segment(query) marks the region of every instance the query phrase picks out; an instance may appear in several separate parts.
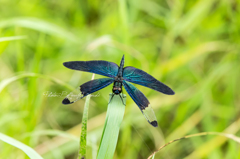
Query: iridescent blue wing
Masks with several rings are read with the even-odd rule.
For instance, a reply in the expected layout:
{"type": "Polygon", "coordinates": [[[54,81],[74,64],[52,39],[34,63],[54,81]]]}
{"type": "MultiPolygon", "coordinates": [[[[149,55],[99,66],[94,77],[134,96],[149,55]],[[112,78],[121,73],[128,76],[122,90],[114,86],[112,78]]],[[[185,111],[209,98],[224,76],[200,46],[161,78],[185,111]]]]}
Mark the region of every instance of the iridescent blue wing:
{"type": "Polygon", "coordinates": [[[127,81],[141,85],[152,89],[163,93],[166,94],[171,95],[175,94],[173,90],[167,86],[156,79],[152,76],[145,72],[139,69],[132,67],[125,67],[123,70],[123,79],[127,81]]]}
{"type": "Polygon", "coordinates": [[[71,104],[86,96],[103,88],[113,83],[114,79],[112,78],[100,78],[102,79],[97,79],[89,81],[81,85],[78,89],[78,91],[71,92],[70,94],[66,96],[62,102],[64,104],[71,104]]]}
{"type": "Polygon", "coordinates": [[[123,81],[124,88],[125,88],[128,93],[134,101],[138,106],[143,114],[147,120],[152,126],[157,127],[158,125],[153,109],[150,106],[150,104],[148,100],[143,93],[130,83],[126,81],[123,81]]]}
{"type": "Polygon", "coordinates": [[[76,61],[64,62],[63,65],[68,68],[70,69],[83,71],[88,72],[94,73],[105,76],[110,77],[115,77],[117,74],[119,68],[118,65],[112,62],[104,61],[98,60],[100,61],[76,61]]]}

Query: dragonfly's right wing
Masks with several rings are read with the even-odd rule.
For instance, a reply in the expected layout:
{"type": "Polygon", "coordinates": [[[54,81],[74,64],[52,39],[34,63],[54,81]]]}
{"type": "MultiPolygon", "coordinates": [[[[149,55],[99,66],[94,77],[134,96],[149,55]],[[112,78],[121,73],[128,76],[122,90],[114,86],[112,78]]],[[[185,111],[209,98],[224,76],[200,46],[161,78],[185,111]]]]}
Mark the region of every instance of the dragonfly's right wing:
{"type": "Polygon", "coordinates": [[[166,94],[171,95],[175,94],[173,90],[166,85],[156,79],[152,76],[142,70],[129,66],[123,69],[123,79],[130,82],[144,86],[152,89],[163,93],[166,94]]]}
{"type": "Polygon", "coordinates": [[[143,114],[147,120],[152,126],[157,127],[158,125],[155,114],[153,110],[150,105],[149,101],[148,100],[143,93],[139,90],[133,85],[130,83],[126,81],[123,81],[124,88],[125,88],[128,93],[134,101],[138,106],[143,114]]]}
{"type": "Polygon", "coordinates": [[[112,78],[100,78],[102,79],[97,79],[89,81],[83,84],[76,90],[72,92],[68,95],[66,96],[62,102],[64,104],[71,104],[86,96],[103,88],[109,85],[114,82],[114,79],[112,78]]]}

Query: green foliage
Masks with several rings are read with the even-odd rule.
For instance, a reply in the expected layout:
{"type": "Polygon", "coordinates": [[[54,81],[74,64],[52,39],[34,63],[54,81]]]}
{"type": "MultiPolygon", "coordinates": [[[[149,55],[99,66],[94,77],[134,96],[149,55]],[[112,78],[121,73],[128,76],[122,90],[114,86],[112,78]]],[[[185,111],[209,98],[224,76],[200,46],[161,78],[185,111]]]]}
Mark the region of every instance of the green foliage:
{"type": "Polygon", "coordinates": [[[123,94],[123,98],[121,100],[120,96],[116,96],[115,94],[112,99],[112,94],[110,94],[109,97],[109,102],[106,117],[105,121],[102,135],[99,147],[97,159],[103,159],[101,158],[108,159],[112,159],[115,151],[118,139],[120,127],[122,122],[125,110],[125,106],[124,103],[126,103],[126,95],[123,94]]]}
{"type": "Polygon", "coordinates": [[[31,159],[43,159],[40,155],[31,148],[28,146],[8,136],[4,134],[0,133],[0,140],[1,140],[7,143],[20,149],[26,153],[31,159]]]}
{"type": "MultiPolygon", "coordinates": [[[[137,86],[148,98],[155,112],[159,125],[158,129],[150,126],[132,99],[127,95],[125,114],[120,129],[116,150],[113,159],[130,158],[146,158],[166,142],[191,134],[205,132],[216,132],[240,135],[239,119],[240,109],[240,86],[237,82],[240,78],[240,57],[239,53],[240,11],[239,1],[216,0],[176,1],[141,0],[97,1],[90,0],[86,1],[58,1],[50,0],[46,1],[32,0],[1,0],[0,5],[0,122],[0,129],[1,133],[11,137],[32,148],[45,159],[55,159],[74,158],[78,156],[82,117],[85,99],[80,100],[74,104],[66,106],[61,104],[62,99],[70,92],[91,78],[91,73],[73,71],[65,68],[62,63],[66,61],[83,60],[107,60],[119,64],[122,54],[125,54],[125,66],[134,66],[147,72],[169,86],[177,93],[173,96],[168,96],[141,86],[137,86]]],[[[239,144],[222,136],[201,136],[171,144],[155,154],[155,158],[209,158],[213,159],[226,158],[240,159],[239,144]]],[[[107,110],[108,96],[112,88],[110,86],[92,95],[89,107],[86,156],[96,159],[107,110]]],[[[0,158],[15,159],[29,158],[25,153],[4,142],[0,142],[0,158]]],[[[95,78],[102,78],[98,74],[95,78]]]]}
{"type": "Polygon", "coordinates": [[[81,134],[80,138],[79,153],[79,159],[86,158],[86,153],[87,137],[87,125],[88,115],[88,111],[90,99],[90,95],[86,97],[86,101],[84,107],[83,115],[82,120],[81,134]]]}

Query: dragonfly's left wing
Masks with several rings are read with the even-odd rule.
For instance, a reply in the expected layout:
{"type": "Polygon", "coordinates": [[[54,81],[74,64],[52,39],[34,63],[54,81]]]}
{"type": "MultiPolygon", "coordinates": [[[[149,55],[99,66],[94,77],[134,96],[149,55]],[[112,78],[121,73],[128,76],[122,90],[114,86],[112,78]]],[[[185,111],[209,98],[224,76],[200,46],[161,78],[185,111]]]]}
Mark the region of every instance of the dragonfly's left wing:
{"type": "Polygon", "coordinates": [[[174,94],[174,91],[170,88],[147,73],[139,69],[132,67],[128,66],[130,67],[125,67],[123,70],[123,79],[127,81],[141,85],[152,89],[163,93],[165,94],[172,95],[174,94]]]}
{"type": "Polygon", "coordinates": [[[147,120],[152,126],[157,127],[158,125],[153,109],[150,106],[150,104],[148,100],[143,93],[130,83],[126,81],[123,81],[124,88],[125,88],[128,93],[134,101],[138,106],[143,114],[147,120]]]}
{"type": "Polygon", "coordinates": [[[99,60],[97,61],[74,61],[64,62],[63,65],[68,68],[70,69],[82,71],[89,72],[113,78],[114,77],[117,75],[119,67],[118,66],[118,65],[112,62],[105,61],[99,60]]]}
{"type": "Polygon", "coordinates": [[[109,85],[114,82],[114,79],[112,78],[100,78],[102,79],[97,79],[89,81],[81,85],[78,89],[78,93],[74,92],[71,92],[67,97],[66,96],[62,102],[64,104],[71,104],[86,96],[103,88],[109,85]]]}

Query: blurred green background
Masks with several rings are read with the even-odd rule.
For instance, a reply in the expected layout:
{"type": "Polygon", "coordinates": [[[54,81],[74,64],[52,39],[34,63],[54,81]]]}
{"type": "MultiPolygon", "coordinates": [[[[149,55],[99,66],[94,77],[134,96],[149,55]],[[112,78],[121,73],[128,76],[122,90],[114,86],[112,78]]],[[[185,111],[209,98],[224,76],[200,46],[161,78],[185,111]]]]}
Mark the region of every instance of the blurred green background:
{"type": "MultiPolygon", "coordinates": [[[[155,150],[169,141],[190,134],[209,131],[214,132],[226,132],[240,136],[240,87],[239,83],[240,75],[240,45],[240,8],[238,0],[201,0],[195,1],[173,0],[160,1],[154,0],[121,0],[117,1],[77,0],[60,1],[52,0],[0,0],[0,132],[12,137],[33,148],[46,159],[71,159],[77,156],[83,107],[85,99],[68,106],[60,104],[64,95],[91,79],[92,74],[67,69],[61,64],[66,61],[105,60],[119,63],[123,54],[125,54],[125,66],[132,66],[144,70],[172,88],[177,93],[173,96],[168,96],[141,86],[137,86],[148,98],[155,112],[159,124],[159,128],[152,127],[145,119],[136,105],[128,95],[126,109],[114,159],[131,158],[145,159],[155,150]]],[[[201,158],[220,159],[240,159],[240,145],[235,142],[224,137],[214,136],[204,136],[179,141],[166,147],[156,154],[155,158],[173,159],[178,158],[196,159],[201,158]]],[[[95,158],[100,140],[106,113],[109,94],[113,88],[111,86],[99,91],[99,96],[91,98],[89,110],[87,158],[95,158]]],[[[19,159],[28,158],[22,151],[12,146],[0,141],[0,159],[19,159]]]]}

